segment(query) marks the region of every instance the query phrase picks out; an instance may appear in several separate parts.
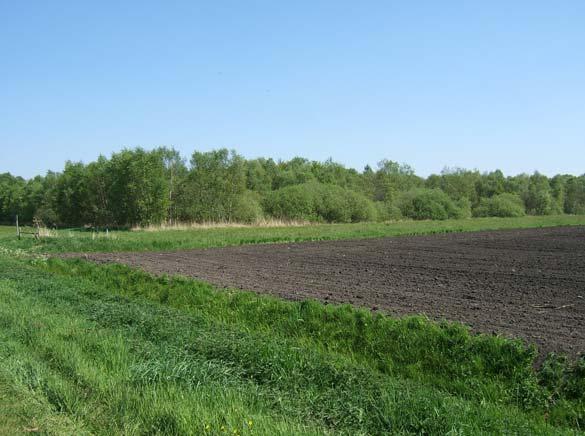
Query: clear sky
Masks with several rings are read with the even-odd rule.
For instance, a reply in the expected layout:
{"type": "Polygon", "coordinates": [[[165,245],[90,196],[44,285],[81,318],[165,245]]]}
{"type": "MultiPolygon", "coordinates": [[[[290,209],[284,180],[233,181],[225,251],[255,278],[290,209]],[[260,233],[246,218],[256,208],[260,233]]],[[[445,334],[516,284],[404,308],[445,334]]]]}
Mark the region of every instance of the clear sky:
{"type": "Polygon", "coordinates": [[[304,1],[32,1],[0,0],[0,171],[29,177],[50,169],[61,170],[66,159],[88,162],[124,147],[170,145],[189,156],[194,149],[233,148],[248,158],[263,156],[287,159],[297,155],[318,160],[329,158],[358,169],[386,158],[411,164],[421,176],[440,171],[445,165],[488,170],[500,168],[507,174],[539,170],[545,174],[585,172],[585,0],[559,1],[304,1]]]}

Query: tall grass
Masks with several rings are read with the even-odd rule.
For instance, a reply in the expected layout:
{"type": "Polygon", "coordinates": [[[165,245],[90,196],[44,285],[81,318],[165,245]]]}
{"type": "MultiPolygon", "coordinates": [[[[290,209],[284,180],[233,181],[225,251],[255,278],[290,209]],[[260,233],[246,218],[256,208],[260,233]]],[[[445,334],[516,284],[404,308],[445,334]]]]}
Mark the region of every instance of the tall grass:
{"type": "Polygon", "coordinates": [[[221,228],[263,228],[286,227],[296,227],[313,225],[315,224],[308,221],[294,220],[286,220],[274,218],[261,218],[252,223],[236,222],[231,221],[211,222],[190,222],[164,223],[155,225],[137,226],[131,228],[132,231],[140,231],[153,232],[173,230],[201,230],[221,228]]]}
{"type": "MultiPolygon", "coordinates": [[[[463,327],[451,324],[436,324],[420,318],[394,319],[347,307],[327,307],[314,302],[296,303],[245,293],[219,292],[208,285],[185,279],[157,278],[119,266],[98,266],[80,261],[24,261],[0,256],[0,372],[8,385],[18,387],[28,401],[38,401],[49,406],[50,417],[65,417],[74,428],[98,434],[373,434],[562,434],[583,426],[582,374],[560,363],[543,377],[532,368],[533,351],[519,343],[489,336],[473,336],[463,327]]],[[[50,420],[39,430],[51,432],[50,420]]],[[[0,422],[7,414],[0,408],[0,422]]]]}

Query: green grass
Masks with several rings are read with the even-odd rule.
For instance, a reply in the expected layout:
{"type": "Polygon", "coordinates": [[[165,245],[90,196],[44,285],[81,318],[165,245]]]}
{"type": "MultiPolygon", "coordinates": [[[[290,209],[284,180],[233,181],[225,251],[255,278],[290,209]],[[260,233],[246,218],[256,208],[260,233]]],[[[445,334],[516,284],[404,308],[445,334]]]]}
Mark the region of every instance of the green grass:
{"type": "Polygon", "coordinates": [[[436,324],[421,318],[394,319],[345,306],[326,306],[313,302],[289,302],[245,292],[219,291],[207,284],[183,278],[155,277],[119,265],[100,266],[81,261],[29,260],[0,255],[0,424],[0,430],[10,434],[35,426],[47,434],[158,434],[412,434],[560,434],[576,432],[584,425],[585,366],[552,360],[540,371],[533,370],[534,349],[497,337],[472,335],[458,324],[436,324]],[[6,400],[2,386],[19,394],[15,403],[6,400]]]}
{"type": "Polygon", "coordinates": [[[10,236],[14,236],[16,239],[16,235],[15,228],[10,226],[1,226],[0,224],[0,237],[5,238],[9,238],[10,236]]]}
{"type": "Polygon", "coordinates": [[[139,231],[120,231],[110,232],[107,238],[104,232],[95,237],[91,232],[76,230],[59,230],[57,236],[44,238],[38,242],[28,235],[18,242],[15,236],[14,228],[0,226],[0,245],[10,248],[17,248],[52,253],[58,252],[135,251],[167,250],[214,247],[247,244],[352,239],[451,232],[541,227],[571,225],[585,225],[585,216],[563,216],[531,216],[519,218],[481,218],[458,220],[434,221],[409,221],[385,223],[327,224],[296,227],[278,227],[214,228],[210,229],[168,230],[155,232],[139,231]]]}
{"type": "Polygon", "coordinates": [[[45,434],[238,434],[243,435],[322,434],[575,434],[585,427],[585,358],[572,362],[554,355],[535,370],[536,350],[520,342],[489,335],[473,335],[461,324],[432,322],[422,317],[394,318],[347,306],[323,305],[315,301],[290,302],[242,291],[218,290],[209,284],[181,277],[157,277],[120,265],[98,265],[80,260],[41,259],[33,253],[174,249],[311,240],[343,239],[497,229],[585,224],[585,216],[555,216],[508,219],[494,218],[432,222],[371,223],[272,228],[228,228],[151,232],[112,232],[109,238],[93,238],[89,232],[63,230],[37,243],[30,236],[17,241],[12,227],[0,227],[0,435],[40,433],[45,434]]]}
{"type": "Polygon", "coordinates": [[[76,425],[66,416],[55,411],[45,397],[36,394],[24,385],[17,383],[13,375],[9,374],[6,368],[0,368],[0,435],[30,434],[50,429],[54,434],[72,434],[81,435],[86,434],[83,429],[76,425]]]}

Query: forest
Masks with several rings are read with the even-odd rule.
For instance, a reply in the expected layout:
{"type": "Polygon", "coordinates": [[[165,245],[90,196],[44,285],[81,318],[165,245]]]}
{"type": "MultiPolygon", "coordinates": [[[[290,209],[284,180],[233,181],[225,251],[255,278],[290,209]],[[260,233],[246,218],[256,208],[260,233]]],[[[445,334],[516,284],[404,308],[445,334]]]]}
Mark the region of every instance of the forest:
{"type": "Polygon", "coordinates": [[[550,178],[540,173],[506,176],[499,170],[485,173],[459,168],[446,168],[439,174],[433,174],[426,178],[416,175],[412,167],[389,160],[381,160],[374,169],[367,165],[361,172],[330,160],[319,162],[297,157],[287,161],[276,161],[272,159],[246,159],[232,150],[222,149],[206,152],[195,151],[189,161],[172,148],[161,147],[153,150],[140,148],[126,149],[87,164],[68,161],[61,172],[50,172],[27,180],[9,173],[0,174],[0,223],[13,223],[17,214],[22,223],[29,223],[36,219],[48,226],[109,226],[113,227],[142,226],[186,222],[232,222],[253,223],[263,219],[340,223],[410,219],[419,220],[476,217],[514,217],[528,215],[585,214],[585,174],[578,176],[560,174],[550,178]]]}

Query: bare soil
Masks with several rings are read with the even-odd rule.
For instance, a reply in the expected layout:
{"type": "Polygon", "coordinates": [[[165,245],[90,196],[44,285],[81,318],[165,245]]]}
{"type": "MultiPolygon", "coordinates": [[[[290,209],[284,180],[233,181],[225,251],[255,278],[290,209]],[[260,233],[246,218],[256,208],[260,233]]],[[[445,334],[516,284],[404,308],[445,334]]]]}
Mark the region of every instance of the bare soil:
{"type": "Polygon", "coordinates": [[[100,262],[117,262],[140,267],[152,273],[180,274],[204,280],[220,286],[245,289],[295,300],[311,298],[332,303],[348,303],[396,315],[425,314],[430,318],[460,321],[472,327],[474,331],[517,337],[538,345],[541,353],[559,351],[574,355],[585,351],[585,227],[557,227],[553,228],[446,234],[442,235],[305,243],[256,245],[211,249],[167,252],[115,253],[90,253],[84,257],[100,262]]]}

